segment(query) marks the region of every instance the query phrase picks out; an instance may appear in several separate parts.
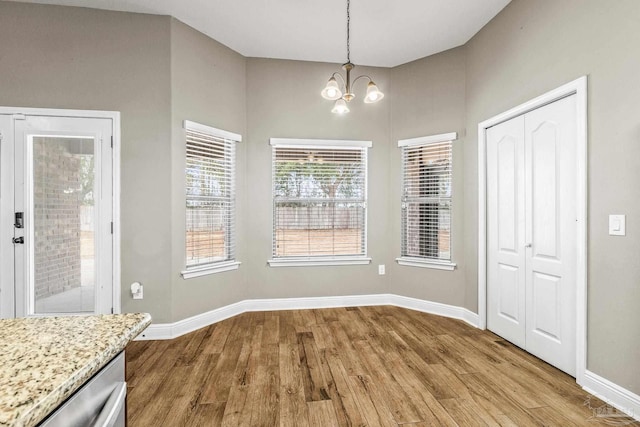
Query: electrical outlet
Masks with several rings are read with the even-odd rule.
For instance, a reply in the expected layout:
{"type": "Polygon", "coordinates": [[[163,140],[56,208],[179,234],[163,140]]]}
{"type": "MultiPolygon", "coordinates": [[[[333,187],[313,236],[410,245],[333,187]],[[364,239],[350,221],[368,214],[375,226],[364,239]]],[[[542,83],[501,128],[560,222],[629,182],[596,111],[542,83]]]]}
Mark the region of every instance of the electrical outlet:
{"type": "Polygon", "coordinates": [[[378,265],[378,274],[381,275],[385,275],[385,266],[383,263],[382,265],[378,265]]]}
{"type": "Polygon", "coordinates": [[[142,284],[138,282],[135,282],[131,284],[131,291],[133,299],[143,299],[143,288],[142,284]]]}

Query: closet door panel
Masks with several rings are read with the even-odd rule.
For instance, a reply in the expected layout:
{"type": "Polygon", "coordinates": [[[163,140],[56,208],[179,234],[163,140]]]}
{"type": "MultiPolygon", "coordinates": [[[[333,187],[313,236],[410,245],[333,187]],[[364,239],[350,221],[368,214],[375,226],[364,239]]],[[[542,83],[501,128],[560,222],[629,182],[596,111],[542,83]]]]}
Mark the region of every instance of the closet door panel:
{"type": "Polygon", "coordinates": [[[525,283],[524,240],[525,236],[524,207],[524,121],[522,116],[498,125],[487,131],[487,187],[488,235],[487,250],[488,328],[519,346],[525,347],[525,283]]]}
{"type": "Polygon", "coordinates": [[[568,373],[575,376],[575,353],[576,331],[575,323],[576,299],[576,177],[575,162],[576,140],[575,96],[571,96],[535,110],[525,115],[525,145],[526,239],[529,244],[526,257],[526,347],[528,351],[568,373]]]}

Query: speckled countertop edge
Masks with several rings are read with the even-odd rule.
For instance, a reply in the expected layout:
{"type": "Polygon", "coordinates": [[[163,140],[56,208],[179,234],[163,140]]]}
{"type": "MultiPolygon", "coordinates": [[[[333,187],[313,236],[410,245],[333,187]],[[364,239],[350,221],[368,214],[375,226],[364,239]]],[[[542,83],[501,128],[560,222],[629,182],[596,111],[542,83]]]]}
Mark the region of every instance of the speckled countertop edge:
{"type": "Polygon", "coordinates": [[[114,357],[124,349],[128,343],[143,331],[151,322],[151,315],[144,313],[129,314],[70,317],[11,319],[0,320],[0,410],[0,427],[34,427],[70,396],[114,357]]]}

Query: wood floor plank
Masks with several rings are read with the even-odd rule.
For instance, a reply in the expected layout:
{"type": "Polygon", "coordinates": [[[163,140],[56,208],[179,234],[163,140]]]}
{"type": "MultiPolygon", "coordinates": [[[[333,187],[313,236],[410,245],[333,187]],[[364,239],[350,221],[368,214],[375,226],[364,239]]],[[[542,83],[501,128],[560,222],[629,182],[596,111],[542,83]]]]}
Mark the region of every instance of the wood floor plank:
{"type": "Polygon", "coordinates": [[[397,425],[393,417],[393,415],[384,402],[377,389],[369,377],[365,375],[349,376],[349,382],[351,390],[358,402],[363,415],[366,419],[369,426],[396,427],[397,425]]]}
{"type": "MultiPolygon", "coordinates": [[[[193,417],[197,407],[198,407],[208,372],[213,360],[217,359],[220,355],[213,355],[201,353],[190,365],[182,365],[176,364],[176,369],[180,369],[184,366],[183,375],[184,375],[181,387],[175,391],[175,395],[166,402],[169,408],[163,424],[170,425],[177,425],[193,417]]],[[[164,401],[165,394],[161,397],[164,401]]]]}
{"type": "Polygon", "coordinates": [[[368,373],[364,367],[363,363],[344,329],[344,325],[340,322],[331,322],[329,326],[335,345],[336,350],[338,350],[343,365],[350,376],[353,375],[367,374],[368,373]]]}
{"type": "Polygon", "coordinates": [[[188,335],[190,338],[189,340],[182,350],[176,362],[176,366],[185,365],[191,365],[203,352],[203,348],[206,347],[212,334],[212,332],[215,328],[215,326],[210,326],[208,327],[202,328],[188,335]]]}
{"type": "Polygon", "coordinates": [[[571,427],[576,427],[579,425],[571,421],[556,410],[547,406],[544,407],[534,408],[530,411],[540,422],[542,424],[546,426],[571,427]]]}
{"type": "Polygon", "coordinates": [[[380,389],[384,390],[385,402],[393,416],[396,423],[400,424],[418,422],[423,420],[402,387],[397,381],[389,369],[390,367],[386,362],[390,362],[390,360],[383,361],[369,343],[365,341],[358,341],[353,344],[360,355],[364,360],[370,374],[371,379],[380,389]]]}
{"type": "Polygon", "coordinates": [[[186,427],[205,427],[218,426],[222,424],[223,413],[224,413],[226,402],[216,402],[209,404],[201,404],[196,407],[192,416],[183,423],[177,425],[183,425],[186,427]]]}
{"type": "MultiPolygon", "coordinates": [[[[405,344],[401,353],[401,357],[406,366],[411,370],[413,375],[417,376],[423,385],[434,396],[438,399],[453,398],[459,397],[455,392],[450,385],[443,381],[438,381],[438,372],[434,370],[432,366],[425,361],[410,347],[405,344]]],[[[390,335],[403,344],[402,339],[391,330],[390,335]]]]}
{"type": "Polygon", "coordinates": [[[232,379],[230,386],[223,418],[222,426],[228,427],[240,425],[239,420],[244,409],[247,404],[247,396],[249,392],[249,387],[248,368],[252,347],[250,343],[245,342],[240,353],[232,379]]]}
{"type": "Polygon", "coordinates": [[[215,328],[212,331],[210,338],[206,346],[203,351],[208,354],[217,354],[221,353],[224,347],[229,336],[231,330],[237,320],[237,317],[224,320],[214,325],[211,325],[215,328]]]}
{"type": "Polygon", "coordinates": [[[309,426],[308,410],[306,402],[300,365],[300,358],[298,350],[298,346],[293,344],[284,343],[280,345],[280,426],[309,426]]]}
{"type": "Polygon", "coordinates": [[[274,315],[265,315],[265,320],[263,330],[263,345],[274,344],[278,344],[280,340],[279,339],[279,326],[280,316],[274,315]]]}
{"type": "Polygon", "coordinates": [[[171,344],[171,341],[167,340],[163,341],[155,342],[150,341],[138,342],[133,342],[128,345],[126,349],[127,364],[126,365],[127,383],[128,387],[136,387],[141,380],[145,384],[149,383],[148,378],[146,382],[144,376],[147,372],[155,370],[154,367],[158,365],[159,360],[167,350],[171,344]],[[148,345],[140,348],[144,348],[143,352],[129,365],[129,348],[143,343],[148,343],[148,345]]]}
{"type": "Polygon", "coordinates": [[[327,324],[323,323],[322,323],[311,326],[311,331],[314,337],[315,342],[318,349],[335,348],[335,344],[334,342],[327,324]]]}
{"type": "MultiPolygon", "coordinates": [[[[483,427],[490,426],[474,409],[468,400],[455,398],[453,399],[443,399],[439,401],[459,426],[464,427],[483,427]]],[[[491,426],[499,425],[496,423],[492,423],[491,426]]]]}
{"type": "Polygon", "coordinates": [[[331,401],[325,400],[323,401],[313,401],[307,403],[309,415],[309,421],[310,425],[315,426],[337,427],[339,426],[335,411],[331,401]]]}
{"type": "Polygon", "coordinates": [[[391,306],[377,306],[245,313],[172,340],[133,342],[127,347],[128,421],[129,427],[150,426],[311,426],[316,427],[433,426],[480,425],[497,426],[606,426],[604,420],[594,417],[593,408],[605,404],[578,387],[574,379],[490,332],[476,329],[460,321],[391,306]],[[592,407],[583,405],[589,397],[592,407]]]}
{"type": "Polygon", "coordinates": [[[321,401],[330,399],[328,392],[329,387],[325,378],[321,365],[320,357],[318,349],[316,345],[313,333],[310,332],[298,333],[298,351],[300,358],[300,365],[301,369],[306,401],[321,401]]]}
{"type": "Polygon", "coordinates": [[[406,387],[407,392],[418,411],[424,423],[435,426],[445,426],[449,427],[456,426],[455,422],[443,407],[420,379],[399,356],[390,362],[390,368],[393,370],[395,378],[406,387]]]}
{"type": "MultiPolygon", "coordinates": [[[[184,340],[178,339],[164,342],[160,342],[158,347],[164,349],[153,365],[148,365],[134,373],[131,369],[127,369],[127,375],[131,376],[136,375],[138,379],[137,383],[134,387],[128,388],[128,405],[127,409],[129,417],[134,420],[147,418],[146,416],[153,400],[157,395],[161,395],[168,381],[170,385],[173,375],[173,369],[176,361],[179,356],[184,340]]],[[[153,352],[157,349],[151,346],[145,351],[153,352]]]]}
{"type": "Polygon", "coordinates": [[[312,310],[298,310],[294,312],[294,317],[296,332],[311,332],[311,327],[316,324],[316,317],[312,310]]]}
{"type": "Polygon", "coordinates": [[[326,349],[322,352],[323,366],[329,369],[329,373],[325,375],[332,378],[332,387],[330,387],[330,396],[336,412],[338,420],[340,426],[357,427],[364,427],[367,425],[350,385],[348,375],[339,357],[336,349],[326,349]]]}
{"type": "Polygon", "coordinates": [[[280,425],[279,417],[280,411],[279,405],[280,397],[280,380],[279,363],[266,366],[259,367],[255,387],[257,398],[251,401],[251,410],[250,425],[257,427],[270,427],[280,425]]]}
{"type": "Polygon", "coordinates": [[[472,374],[466,374],[459,377],[465,384],[469,390],[475,401],[486,409],[495,414],[501,413],[505,414],[519,426],[531,426],[538,425],[535,418],[528,409],[518,405],[504,389],[500,385],[496,386],[495,383],[488,381],[485,373],[476,373],[472,374]]]}
{"type": "Polygon", "coordinates": [[[223,401],[227,401],[237,363],[245,340],[249,334],[250,329],[249,317],[245,314],[238,316],[235,326],[231,329],[219,358],[216,366],[210,374],[210,379],[203,393],[202,399],[202,403],[210,403],[223,401]]]}

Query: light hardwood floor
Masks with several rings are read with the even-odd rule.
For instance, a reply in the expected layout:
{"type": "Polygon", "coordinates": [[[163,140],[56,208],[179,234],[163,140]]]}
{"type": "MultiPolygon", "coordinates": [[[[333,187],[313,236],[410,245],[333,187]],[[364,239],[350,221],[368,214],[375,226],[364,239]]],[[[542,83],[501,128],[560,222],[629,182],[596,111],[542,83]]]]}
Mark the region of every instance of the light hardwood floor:
{"type": "Polygon", "coordinates": [[[409,426],[580,426],[607,425],[602,418],[594,418],[594,409],[604,405],[600,400],[592,398],[577,385],[574,379],[489,332],[478,330],[459,321],[395,307],[371,307],[245,313],[170,341],[143,341],[131,343],[127,348],[128,414],[129,427],[148,426],[409,426]]]}

